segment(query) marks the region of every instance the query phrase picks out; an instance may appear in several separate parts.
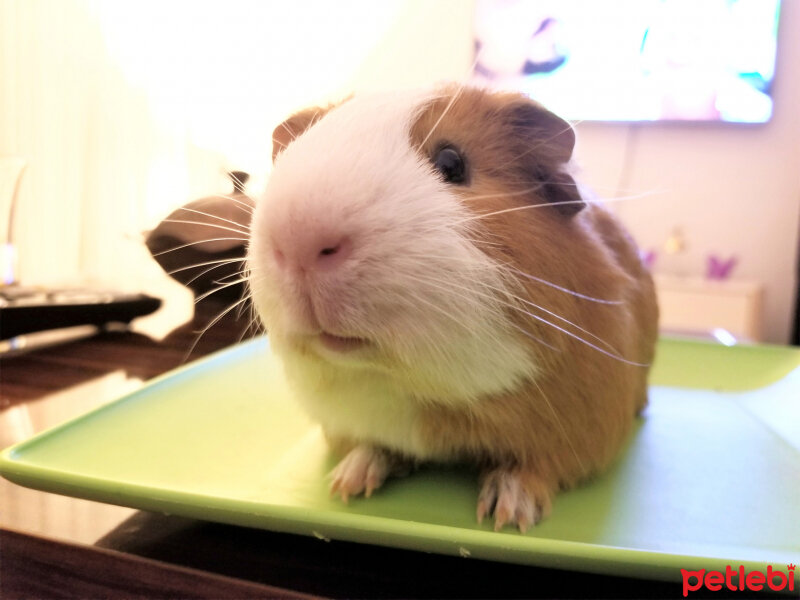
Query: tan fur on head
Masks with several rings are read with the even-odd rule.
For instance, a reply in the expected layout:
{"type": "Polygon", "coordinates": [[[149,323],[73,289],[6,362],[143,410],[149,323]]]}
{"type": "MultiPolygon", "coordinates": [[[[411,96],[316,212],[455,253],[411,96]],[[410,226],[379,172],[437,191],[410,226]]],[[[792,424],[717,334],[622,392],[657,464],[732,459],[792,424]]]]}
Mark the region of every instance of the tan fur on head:
{"type": "Polygon", "coordinates": [[[522,193],[524,198],[537,202],[552,202],[559,212],[568,215],[578,212],[583,206],[578,188],[566,169],[575,143],[575,135],[571,126],[539,105],[518,94],[506,93],[489,94],[477,89],[461,89],[453,87],[429,105],[414,125],[411,132],[412,143],[420,147],[424,154],[432,155],[441,140],[446,140],[465,151],[474,178],[469,187],[484,185],[489,181],[500,182],[505,192],[522,193]]]}

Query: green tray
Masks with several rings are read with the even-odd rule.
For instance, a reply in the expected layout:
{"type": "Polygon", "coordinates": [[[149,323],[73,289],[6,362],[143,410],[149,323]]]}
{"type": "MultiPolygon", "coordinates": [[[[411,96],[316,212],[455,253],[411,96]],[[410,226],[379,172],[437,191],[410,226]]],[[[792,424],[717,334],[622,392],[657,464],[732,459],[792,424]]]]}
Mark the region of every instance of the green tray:
{"type": "Polygon", "coordinates": [[[475,507],[478,490],[475,474],[461,469],[425,468],[406,478],[390,481],[370,499],[353,499],[348,506],[329,496],[327,474],[334,466],[318,427],[309,423],[296,408],[266,340],[258,338],[161,377],[124,398],[4,451],[0,456],[0,474],[15,483],[45,491],[149,510],[246,526],[476,558],[644,578],[681,580],[680,570],[739,568],[765,571],[768,564],[785,572],[788,562],[800,564],[800,350],[776,347],[727,347],[667,339],[661,340],[652,376],[651,403],[614,468],[591,483],[557,497],[551,517],[523,535],[509,528],[495,533],[490,523],[475,524],[475,507]]]}

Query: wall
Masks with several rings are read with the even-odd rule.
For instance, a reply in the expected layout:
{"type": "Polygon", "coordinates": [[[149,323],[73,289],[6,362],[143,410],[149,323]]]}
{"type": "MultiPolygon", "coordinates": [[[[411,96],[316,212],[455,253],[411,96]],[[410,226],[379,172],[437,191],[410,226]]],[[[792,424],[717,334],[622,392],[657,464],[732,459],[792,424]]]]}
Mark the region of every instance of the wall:
{"type": "MultiPolygon", "coordinates": [[[[188,2],[63,0],[0,0],[0,153],[27,155],[31,162],[21,191],[24,204],[16,231],[22,243],[22,271],[28,281],[50,281],[86,275],[136,289],[149,289],[151,280],[165,277],[142,250],[139,233],[181,204],[200,195],[228,190],[221,172],[232,167],[249,169],[261,181],[267,176],[271,128],[294,108],[357,91],[426,85],[437,80],[463,79],[471,63],[471,0],[394,0],[390,2],[272,2],[237,0],[220,13],[219,4],[202,0],[188,2]]],[[[800,1],[784,1],[774,120],[765,126],[626,125],[579,124],[577,156],[583,179],[603,196],[635,196],[612,205],[644,247],[661,248],[674,227],[682,228],[688,246],[682,255],[660,257],[657,270],[701,275],[708,252],[741,257],[734,277],[762,280],[766,287],[766,335],[771,342],[787,341],[796,282],[800,205],[800,83],[792,67],[800,63],[800,1]],[[624,154],[630,155],[628,175],[623,177],[624,154]]]]}
{"type": "Polygon", "coordinates": [[[621,218],[628,224],[641,246],[660,250],[656,270],[672,274],[704,275],[706,255],[713,253],[726,257],[737,255],[740,261],[733,273],[733,278],[762,281],[765,289],[765,336],[770,342],[785,343],[789,337],[797,285],[800,220],[800,81],[797,66],[800,62],[800,1],[784,0],[779,33],[779,53],[775,85],[775,111],[772,121],[762,126],[702,125],[655,125],[625,126],[582,123],[577,126],[579,137],[577,157],[585,180],[602,195],[616,195],[621,176],[629,179],[620,195],[634,198],[612,204],[621,218]],[[667,256],[662,248],[675,227],[681,228],[687,246],[682,254],[667,256]],[[628,177],[622,174],[627,149],[632,163],[628,177]]]}

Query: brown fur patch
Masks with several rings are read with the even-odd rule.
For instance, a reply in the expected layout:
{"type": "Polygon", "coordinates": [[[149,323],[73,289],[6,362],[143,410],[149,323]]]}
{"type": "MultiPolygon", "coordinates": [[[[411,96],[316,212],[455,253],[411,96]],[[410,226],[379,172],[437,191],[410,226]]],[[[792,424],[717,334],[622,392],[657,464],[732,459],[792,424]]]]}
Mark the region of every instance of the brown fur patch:
{"type": "Polygon", "coordinates": [[[279,153],[283,151],[288,145],[313,125],[337,105],[332,104],[324,107],[313,107],[301,110],[293,114],[275,128],[272,137],[273,146],[272,157],[273,163],[279,153]]]}
{"type": "Polygon", "coordinates": [[[454,145],[464,156],[469,174],[468,184],[452,188],[475,215],[489,215],[475,220],[479,248],[498,262],[587,296],[621,302],[617,304],[592,302],[515,273],[516,309],[508,308],[511,320],[530,335],[521,335],[542,367],[539,379],[512,393],[484,399],[472,410],[431,407],[420,423],[426,441],[442,458],[475,460],[488,466],[505,465],[523,473],[531,493],[541,496],[543,488],[551,494],[605,468],[617,454],[635,417],[646,401],[648,367],[632,365],[602,353],[576,337],[626,360],[647,365],[652,362],[657,331],[657,309],[653,285],[629,236],[607,211],[595,205],[583,208],[576,185],[565,169],[575,137],[567,124],[534,103],[516,94],[490,94],[477,90],[464,90],[440,120],[455,90],[433,101],[415,122],[411,132],[411,143],[431,159],[444,142],[454,145]]]}

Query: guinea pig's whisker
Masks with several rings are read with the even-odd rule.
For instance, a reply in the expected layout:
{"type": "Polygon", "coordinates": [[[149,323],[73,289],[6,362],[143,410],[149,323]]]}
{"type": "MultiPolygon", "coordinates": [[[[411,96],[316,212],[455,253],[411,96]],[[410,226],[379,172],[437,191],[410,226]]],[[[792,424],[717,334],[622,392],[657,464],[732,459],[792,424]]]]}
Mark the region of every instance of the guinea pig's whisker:
{"type": "MultiPolygon", "coordinates": [[[[472,296],[476,294],[475,290],[449,282],[447,286],[443,285],[441,280],[425,277],[417,276],[417,280],[431,288],[443,291],[454,296],[454,300],[460,303],[466,302],[473,305],[479,309],[485,307],[483,303],[472,296]],[[462,289],[471,293],[468,295],[458,295],[453,293],[453,288],[462,289]]],[[[449,313],[444,309],[429,302],[423,302],[436,309],[440,312],[452,318],[462,327],[466,328],[471,332],[472,328],[467,328],[465,324],[449,313]]],[[[502,340],[499,339],[499,331],[492,331],[488,336],[502,345],[502,340]]],[[[492,296],[478,292],[478,296],[488,297],[493,300],[497,300],[492,296]]],[[[537,339],[534,335],[528,334],[530,338],[537,339]]],[[[552,348],[549,344],[542,342],[546,346],[552,348]]],[[[423,300],[415,296],[413,297],[417,300],[423,300]]]]}
{"type": "Polygon", "coordinates": [[[236,184],[240,186],[242,186],[246,183],[237,175],[237,173],[232,171],[227,173],[228,177],[236,184]]]}
{"type": "Polygon", "coordinates": [[[482,264],[471,258],[450,256],[444,255],[425,254],[421,259],[436,259],[446,261],[456,261],[470,266],[473,272],[497,271],[513,263],[498,262],[496,260],[495,263],[482,264]]]}
{"type": "MultiPolygon", "coordinates": [[[[236,320],[240,320],[244,317],[244,313],[247,308],[253,306],[247,302],[250,298],[249,294],[245,294],[242,299],[246,301],[244,302],[240,303],[236,312],[236,320]]],[[[253,315],[249,315],[250,318],[253,315]]]]}
{"type": "MultiPolygon", "coordinates": [[[[183,284],[186,285],[193,283],[193,282],[212,271],[228,264],[232,264],[240,261],[242,259],[234,259],[227,263],[223,262],[212,266],[204,270],[200,273],[194,276],[183,284]]],[[[217,280],[215,280],[215,283],[220,283],[231,277],[238,276],[242,276],[242,271],[240,270],[224,276],[217,280]]]]}
{"type": "MultiPolygon", "coordinates": [[[[613,352],[604,349],[577,334],[525,309],[510,302],[503,300],[495,295],[482,293],[448,281],[449,286],[461,288],[474,294],[493,300],[498,303],[528,316],[533,319],[561,332],[609,357],[630,365],[642,367],[647,367],[651,365],[631,361],[613,352]]],[[[596,338],[608,347],[611,347],[608,343],[571,322],[567,321],[573,326],[596,338]]],[[[510,293],[501,289],[501,293],[507,295],[510,293]]],[[[539,309],[549,313],[546,309],[539,307],[539,309]]],[[[567,320],[560,317],[559,318],[566,321],[567,320]]]]}
{"type": "Polygon", "coordinates": [[[536,320],[566,334],[566,335],[607,356],[623,363],[638,367],[649,367],[650,364],[641,363],[629,360],[623,357],[608,351],[592,343],[578,335],[549,321],[542,317],[535,315],[528,311],[521,311],[536,320]]]}
{"type": "Polygon", "coordinates": [[[255,280],[249,269],[245,268],[243,272],[232,273],[217,280],[218,286],[196,298],[195,304],[217,292],[235,285],[244,283],[248,285],[245,295],[238,301],[229,306],[218,314],[215,318],[210,321],[198,335],[184,358],[184,363],[190,357],[200,340],[212,327],[233,310],[238,308],[237,320],[242,318],[244,309],[249,308],[250,314],[247,327],[242,332],[238,341],[240,342],[251,332],[257,333],[262,326],[254,306],[250,301],[252,297],[249,287],[255,280]],[[224,283],[221,282],[239,275],[238,279],[224,283]]]}
{"type": "Polygon", "coordinates": [[[235,272],[227,275],[223,276],[213,282],[216,284],[246,284],[251,280],[246,276],[245,276],[240,272],[235,272]],[[238,277],[238,279],[233,280],[234,277],[238,277]]]}
{"type": "Polygon", "coordinates": [[[229,313],[248,300],[250,296],[245,296],[219,313],[201,330],[193,343],[183,358],[183,362],[187,361],[193,352],[202,337],[206,333],[217,323],[229,313]]]}
{"type": "Polygon", "coordinates": [[[236,186],[243,188],[247,182],[245,181],[249,178],[246,173],[244,180],[237,176],[236,172],[228,172],[227,174],[230,179],[234,182],[236,186]]]}
{"type": "MultiPolygon", "coordinates": [[[[525,197],[533,195],[537,193],[547,185],[544,181],[538,181],[535,185],[514,191],[510,192],[503,192],[486,194],[474,196],[467,196],[464,200],[475,201],[490,199],[502,199],[516,197],[525,197]]],[[[522,206],[514,207],[515,209],[524,210],[533,206],[549,206],[553,204],[545,202],[541,204],[534,204],[529,202],[522,206]]],[[[480,214],[470,216],[479,218],[485,216],[490,216],[495,213],[480,214]]],[[[574,201],[577,203],[583,201],[574,201]]],[[[528,198],[523,199],[527,201],[528,198]]]]}
{"type": "Polygon", "coordinates": [[[215,219],[219,221],[233,225],[239,227],[248,227],[242,223],[229,219],[223,218],[223,217],[202,211],[186,207],[182,207],[178,210],[183,210],[189,212],[195,213],[204,216],[215,219]]]}
{"type": "MultiPolygon", "coordinates": [[[[473,326],[466,325],[472,320],[461,320],[452,313],[453,307],[469,305],[481,311],[485,309],[486,304],[474,296],[488,297],[494,301],[494,298],[468,287],[450,281],[417,275],[416,279],[425,286],[434,289],[439,290],[452,297],[452,301],[448,302],[449,314],[446,309],[432,304],[419,298],[415,298],[431,306],[455,321],[463,328],[470,332],[474,332],[473,326]],[[468,293],[462,294],[457,292],[461,290],[468,293]]],[[[484,328],[482,335],[494,340],[499,344],[503,343],[500,337],[500,331],[495,328],[484,328]]]]}
{"type": "Polygon", "coordinates": [[[503,198],[528,195],[539,191],[545,184],[538,182],[535,186],[511,192],[502,192],[471,196],[465,196],[465,200],[471,201],[498,198],[503,198]]]}
{"type": "MultiPolygon", "coordinates": [[[[585,200],[570,200],[572,201],[549,202],[545,202],[541,204],[529,204],[470,216],[463,219],[453,224],[459,224],[465,222],[479,220],[494,216],[508,213],[563,205],[576,204],[586,204],[585,200]]],[[[470,199],[480,199],[496,197],[508,197],[513,196],[526,195],[541,188],[541,186],[534,188],[530,188],[522,191],[476,197],[470,199]]]]}
{"type": "Polygon", "coordinates": [[[486,240],[474,238],[469,237],[465,236],[466,240],[476,245],[484,245],[488,246],[501,247],[505,246],[505,244],[498,242],[493,242],[486,240]]]}
{"type": "Polygon", "coordinates": [[[619,351],[609,343],[591,332],[571,321],[549,310],[538,304],[515,295],[510,292],[482,283],[482,286],[504,294],[510,298],[539,310],[571,326],[601,343],[619,356],[619,351]]]}
{"type": "Polygon", "coordinates": [[[288,145],[283,143],[279,141],[274,137],[272,137],[272,141],[273,145],[277,145],[281,147],[280,148],[281,151],[285,150],[288,146],[288,145]]]}
{"type": "MultiPolygon", "coordinates": [[[[291,126],[288,119],[283,121],[280,126],[289,136],[290,143],[298,137],[298,135],[303,133],[302,131],[298,134],[291,126]]],[[[311,125],[315,123],[319,120],[319,115],[321,110],[317,109],[314,113],[310,120],[311,125]]],[[[273,136],[272,140],[274,145],[276,143],[280,145],[282,150],[287,148],[287,144],[283,144],[282,142],[278,142],[273,136]]]]}
{"type": "MultiPolygon", "coordinates": [[[[562,202],[552,202],[554,203],[538,204],[528,204],[521,206],[483,213],[471,216],[466,218],[465,221],[472,221],[485,219],[489,217],[515,212],[531,210],[533,209],[553,206],[558,204],[562,204],[562,202]]],[[[578,204],[583,203],[583,201],[565,201],[566,204],[578,204]]],[[[514,194],[518,196],[522,194],[514,194]]]]}
{"type": "Polygon", "coordinates": [[[238,341],[240,342],[247,336],[254,336],[266,331],[252,301],[252,295],[250,288],[248,286],[245,297],[251,301],[242,306],[246,306],[249,311],[249,319],[248,326],[242,332],[238,341]]]}
{"type": "Polygon", "coordinates": [[[444,231],[451,233],[456,233],[461,237],[467,237],[470,241],[477,242],[497,243],[504,241],[501,235],[487,231],[478,224],[473,223],[473,219],[463,218],[459,220],[448,222],[441,222],[430,224],[422,224],[414,228],[414,233],[436,233],[444,231]],[[495,238],[498,242],[490,242],[484,238],[495,238]]]}
{"type": "Polygon", "coordinates": [[[242,279],[224,283],[226,284],[219,285],[211,290],[208,291],[195,298],[195,304],[220,291],[229,287],[243,283],[249,281],[245,278],[240,278],[242,279]]]}
{"type": "Polygon", "coordinates": [[[519,330],[522,333],[539,344],[544,346],[556,352],[561,352],[561,349],[554,346],[550,344],[541,338],[532,334],[532,333],[517,325],[513,323],[509,324],[515,329],[519,330]]]}
{"type": "Polygon", "coordinates": [[[229,200],[246,209],[250,212],[254,212],[254,204],[246,202],[238,197],[226,194],[223,194],[218,197],[229,200]]]}
{"type": "Polygon", "coordinates": [[[246,337],[253,337],[260,334],[260,327],[258,323],[258,317],[251,316],[249,320],[248,326],[243,330],[238,339],[237,343],[241,343],[246,337]]]}
{"type": "MultiPolygon", "coordinates": [[[[537,304],[513,294],[509,290],[492,286],[484,282],[476,282],[486,289],[493,291],[514,301],[526,304],[544,312],[555,318],[560,320],[593,338],[607,347],[613,352],[617,353],[616,349],[607,342],[594,334],[569,320],[537,304]]],[[[528,311],[509,301],[504,301],[497,297],[499,295],[488,293],[482,293],[471,290],[470,291],[490,300],[495,300],[507,307],[532,317],[537,318],[528,311]]],[[[467,290],[468,288],[461,286],[455,286],[467,290]]]]}
{"type": "Polygon", "coordinates": [[[537,140],[537,143],[531,146],[524,152],[518,155],[517,160],[539,150],[544,147],[549,143],[559,138],[560,136],[574,128],[574,126],[584,121],[578,120],[557,132],[550,137],[543,140],[537,140]]]}
{"type": "Polygon", "coordinates": [[[496,242],[490,242],[485,240],[466,238],[464,238],[479,247],[482,246],[488,246],[496,248],[506,248],[507,244],[496,242]]]}
{"type": "Polygon", "coordinates": [[[214,223],[175,219],[166,219],[162,222],[181,224],[186,224],[212,227],[244,235],[249,235],[250,233],[249,229],[245,230],[225,226],[214,223]]]}
{"type": "Polygon", "coordinates": [[[204,267],[204,266],[213,265],[221,266],[225,264],[230,264],[240,262],[245,262],[247,259],[243,257],[239,258],[229,258],[203,262],[177,268],[170,271],[167,273],[170,275],[183,271],[195,268],[204,267]]]}
{"type": "MultiPolygon", "coordinates": [[[[582,200],[568,201],[564,203],[584,202],[587,204],[604,204],[622,201],[638,200],[649,197],[662,195],[667,192],[664,190],[652,190],[640,192],[633,194],[619,195],[620,190],[612,190],[608,188],[600,187],[591,187],[590,192],[605,194],[597,199],[595,197],[583,198],[582,200]]],[[[531,193],[549,184],[565,187],[584,188],[581,184],[574,182],[551,181],[547,180],[539,180],[536,187],[527,189],[525,193],[531,193]]],[[[550,206],[557,206],[560,202],[546,203],[550,206]]],[[[497,197],[494,194],[487,197],[497,197]]]]}
{"type": "MultiPolygon", "coordinates": [[[[447,318],[451,320],[461,329],[470,334],[474,330],[467,323],[445,308],[422,297],[412,292],[406,290],[402,296],[402,301],[411,305],[416,309],[420,305],[425,305],[447,318]]],[[[418,277],[416,281],[452,294],[452,290],[439,285],[433,281],[418,277]]],[[[500,343],[498,339],[498,333],[494,331],[487,331],[488,339],[500,343]]],[[[441,353],[442,349],[435,339],[432,339],[428,346],[435,349],[441,353]]],[[[462,301],[466,298],[457,297],[457,301],[462,301]]],[[[473,303],[480,308],[480,303],[473,301],[473,303]]]]}
{"type": "Polygon", "coordinates": [[[254,211],[254,207],[250,204],[241,200],[241,199],[232,196],[224,195],[220,195],[219,198],[225,199],[233,202],[235,206],[247,214],[252,215],[254,211]]]}
{"type": "MultiPolygon", "coordinates": [[[[420,147],[423,147],[428,140],[462,94],[464,90],[469,84],[469,77],[474,71],[480,59],[481,50],[477,50],[472,66],[467,72],[466,76],[462,81],[454,94],[452,94],[448,103],[442,113],[435,122],[428,133],[421,142],[420,147]]],[[[441,99],[440,95],[433,99],[441,99]]]]}
{"type": "Polygon", "coordinates": [[[477,227],[473,226],[469,226],[467,233],[478,235],[480,239],[489,238],[493,238],[504,242],[504,237],[497,233],[487,230],[489,229],[482,228],[478,229],[477,227]]]}
{"type": "Polygon", "coordinates": [[[221,237],[217,238],[211,238],[187,243],[170,248],[153,254],[154,257],[159,256],[192,246],[211,242],[222,241],[239,241],[246,242],[250,239],[243,237],[221,237]]]}
{"type": "Polygon", "coordinates": [[[610,198],[605,198],[601,200],[584,199],[565,201],[547,202],[543,204],[532,205],[533,207],[538,208],[553,206],[576,204],[585,204],[590,205],[594,204],[602,206],[602,205],[635,199],[639,199],[650,195],[652,194],[647,193],[628,196],[622,196],[610,198]]]}
{"type": "Polygon", "coordinates": [[[586,472],[587,470],[584,465],[572,443],[570,436],[569,436],[552,404],[547,397],[535,377],[532,381],[552,413],[554,419],[561,431],[562,436],[568,444],[577,461],[580,466],[582,471],[586,472]]]}
{"type": "Polygon", "coordinates": [[[478,237],[467,237],[471,241],[476,241],[489,243],[493,243],[499,245],[504,245],[505,239],[500,234],[490,231],[486,228],[478,228],[470,225],[468,230],[464,233],[473,235],[478,237]],[[491,238],[497,240],[496,242],[488,242],[487,238],[491,238]]]}
{"type": "Polygon", "coordinates": [[[251,280],[251,276],[247,272],[246,265],[240,269],[221,277],[220,277],[219,281],[222,281],[236,277],[239,277],[241,281],[239,282],[247,282],[251,280]]]}
{"type": "Polygon", "coordinates": [[[295,139],[297,136],[296,132],[294,130],[289,124],[288,120],[284,120],[280,125],[284,130],[286,132],[289,134],[291,140],[295,139]]]}
{"type": "MultiPolygon", "coordinates": [[[[527,204],[491,212],[472,215],[448,225],[448,227],[466,222],[478,220],[502,214],[520,211],[552,207],[563,205],[582,204],[606,204],[629,200],[634,200],[654,195],[658,192],[648,192],[629,196],[622,196],[611,198],[605,198],[601,201],[595,201],[588,199],[584,199],[550,202],[545,202],[538,204],[527,204]]],[[[471,201],[495,198],[503,198],[528,195],[536,192],[546,185],[546,183],[539,183],[538,185],[513,192],[507,192],[464,197],[465,199],[471,201]]]]}
{"type": "Polygon", "coordinates": [[[240,271],[223,276],[213,282],[216,285],[225,285],[230,284],[234,285],[239,284],[243,284],[247,285],[249,281],[246,277],[241,277],[236,280],[232,280],[232,278],[241,275],[240,271]]]}
{"type": "Polygon", "coordinates": [[[257,335],[261,332],[261,328],[260,321],[257,315],[254,314],[252,310],[247,328],[245,329],[239,339],[240,343],[247,335],[252,336],[257,335]]]}
{"type": "MultiPolygon", "coordinates": [[[[472,297],[465,295],[454,294],[454,288],[459,288],[471,291],[462,286],[454,285],[449,285],[453,282],[446,282],[448,285],[443,285],[443,280],[417,275],[415,280],[431,288],[442,291],[453,297],[453,304],[449,306],[458,306],[465,303],[470,304],[480,309],[484,307],[483,303],[472,297]]],[[[403,298],[410,301],[424,304],[430,307],[457,323],[459,327],[471,333],[472,329],[465,321],[460,319],[451,311],[411,292],[410,293],[404,292],[403,298]]],[[[490,337],[499,341],[499,332],[491,332],[490,337]]]]}
{"type": "Polygon", "coordinates": [[[519,270],[513,267],[509,267],[509,270],[528,279],[535,281],[576,297],[596,303],[612,305],[619,305],[623,304],[623,300],[610,300],[598,298],[583,294],[559,285],[542,278],[537,277],[519,270]]]}
{"type": "Polygon", "coordinates": [[[454,94],[451,97],[448,103],[442,113],[434,123],[427,135],[423,139],[419,146],[424,148],[425,144],[432,135],[441,122],[461,95],[465,87],[466,82],[461,84],[454,94]]]}
{"type": "MultiPolygon", "coordinates": [[[[409,301],[409,303],[413,305],[420,304],[424,304],[432,308],[441,314],[447,317],[457,324],[462,328],[466,328],[465,323],[456,316],[442,307],[412,292],[405,291],[402,297],[409,301]]],[[[445,291],[449,291],[443,286],[433,286],[445,291]]],[[[418,281],[425,283],[422,278],[418,278],[418,281]]]]}

